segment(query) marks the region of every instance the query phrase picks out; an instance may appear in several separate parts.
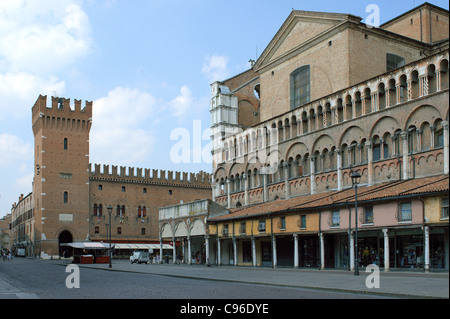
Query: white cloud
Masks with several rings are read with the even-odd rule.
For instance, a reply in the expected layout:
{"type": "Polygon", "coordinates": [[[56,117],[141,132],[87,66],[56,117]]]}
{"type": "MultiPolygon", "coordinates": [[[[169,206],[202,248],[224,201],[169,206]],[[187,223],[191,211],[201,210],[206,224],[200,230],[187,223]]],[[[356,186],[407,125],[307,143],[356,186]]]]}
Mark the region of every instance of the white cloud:
{"type": "Polygon", "coordinates": [[[64,92],[65,88],[65,82],[60,80],[53,76],[49,76],[45,78],[24,72],[12,73],[9,72],[4,74],[0,74],[0,99],[3,103],[0,103],[0,118],[11,114],[17,117],[29,116],[31,107],[39,95],[51,95],[55,92],[60,93],[64,92]]]}
{"type": "Polygon", "coordinates": [[[0,61],[0,67],[13,72],[23,71],[48,74],[72,63],[79,58],[84,56],[92,51],[92,41],[90,37],[91,29],[88,17],[76,1],[64,0],[48,0],[44,1],[26,0],[0,0],[0,61]]]}
{"type": "Polygon", "coordinates": [[[129,165],[142,162],[148,159],[153,149],[155,138],[149,125],[158,112],[156,108],[156,101],[154,97],[148,93],[135,89],[118,87],[108,93],[108,95],[93,102],[93,124],[90,135],[91,162],[118,165],[129,165]]]}
{"type": "Polygon", "coordinates": [[[175,116],[180,117],[186,115],[191,108],[193,107],[194,99],[190,90],[186,85],[185,85],[181,87],[180,91],[180,95],[173,99],[170,105],[172,109],[174,117],[175,116]]]}
{"type": "Polygon", "coordinates": [[[30,144],[25,142],[17,136],[5,133],[0,134],[0,167],[5,167],[12,164],[17,164],[18,159],[28,159],[33,157],[33,146],[30,144]]]}
{"type": "Polygon", "coordinates": [[[202,72],[208,80],[212,83],[212,82],[224,80],[229,77],[229,71],[227,67],[228,57],[215,54],[211,56],[209,55],[205,56],[204,61],[202,68],[202,72]]]}

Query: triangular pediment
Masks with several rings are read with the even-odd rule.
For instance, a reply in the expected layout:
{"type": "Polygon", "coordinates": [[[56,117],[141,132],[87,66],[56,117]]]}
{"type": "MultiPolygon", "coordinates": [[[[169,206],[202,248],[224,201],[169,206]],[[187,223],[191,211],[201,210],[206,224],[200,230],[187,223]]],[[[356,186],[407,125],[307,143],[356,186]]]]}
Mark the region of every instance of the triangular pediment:
{"type": "Polygon", "coordinates": [[[255,69],[260,69],[269,63],[305,44],[348,20],[359,22],[362,18],[346,14],[330,13],[303,11],[293,10],[259,58],[255,65],[255,69]]]}

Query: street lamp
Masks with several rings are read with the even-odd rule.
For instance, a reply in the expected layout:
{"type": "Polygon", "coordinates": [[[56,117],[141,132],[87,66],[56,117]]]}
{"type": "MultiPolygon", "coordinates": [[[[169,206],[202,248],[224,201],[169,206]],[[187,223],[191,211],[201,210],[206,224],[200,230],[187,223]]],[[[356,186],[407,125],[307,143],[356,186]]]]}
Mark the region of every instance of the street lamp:
{"type": "Polygon", "coordinates": [[[111,205],[109,205],[107,209],[109,217],[109,258],[109,268],[112,268],[112,257],[111,240],[111,219],[112,209],[113,209],[111,205]]]}
{"type": "Polygon", "coordinates": [[[354,275],[357,276],[359,275],[359,271],[358,252],[358,222],[357,201],[357,186],[359,182],[359,180],[361,176],[358,172],[352,172],[351,179],[352,177],[352,183],[355,187],[355,266],[354,275]]]}

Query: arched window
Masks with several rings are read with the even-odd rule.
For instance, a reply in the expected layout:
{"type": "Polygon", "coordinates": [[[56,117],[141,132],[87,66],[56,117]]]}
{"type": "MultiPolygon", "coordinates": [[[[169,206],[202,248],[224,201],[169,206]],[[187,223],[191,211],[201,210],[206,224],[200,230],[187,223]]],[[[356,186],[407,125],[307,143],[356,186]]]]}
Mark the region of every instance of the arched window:
{"type": "Polygon", "coordinates": [[[308,64],[297,69],[291,73],[290,78],[290,89],[291,109],[293,109],[310,102],[310,67],[308,64]]]}
{"type": "Polygon", "coordinates": [[[68,193],[66,190],[63,194],[63,200],[64,204],[67,204],[68,202],[68,193]]]}
{"type": "Polygon", "coordinates": [[[138,216],[139,218],[143,218],[146,217],[146,207],[144,206],[138,206],[138,216]]]}
{"type": "Polygon", "coordinates": [[[102,216],[102,204],[94,204],[94,215],[97,216],[102,216]]]}
{"type": "Polygon", "coordinates": [[[64,138],[64,143],[63,141],[64,146],[64,150],[67,150],[68,148],[68,139],[66,138],[64,138]]]}
{"type": "Polygon", "coordinates": [[[118,205],[116,207],[116,215],[120,217],[125,217],[125,207],[123,204],[122,206],[118,205]]]}

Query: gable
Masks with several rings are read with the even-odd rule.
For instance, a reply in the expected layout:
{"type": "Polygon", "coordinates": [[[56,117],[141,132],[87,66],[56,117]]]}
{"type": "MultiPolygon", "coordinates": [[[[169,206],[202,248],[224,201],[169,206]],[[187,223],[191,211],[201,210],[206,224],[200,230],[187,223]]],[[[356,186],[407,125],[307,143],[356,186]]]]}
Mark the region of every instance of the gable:
{"type": "Polygon", "coordinates": [[[261,69],[266,65],[311,42],[322,35],[334,29],[339,25],[349,20],[359,23],[361,18],[347,14],[327,13],[320,12],[300,11],[294,10],[286,20],[259,58],[255,65],[255,69],[261,69]]]}

